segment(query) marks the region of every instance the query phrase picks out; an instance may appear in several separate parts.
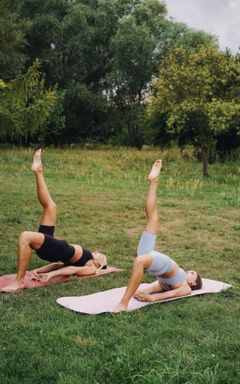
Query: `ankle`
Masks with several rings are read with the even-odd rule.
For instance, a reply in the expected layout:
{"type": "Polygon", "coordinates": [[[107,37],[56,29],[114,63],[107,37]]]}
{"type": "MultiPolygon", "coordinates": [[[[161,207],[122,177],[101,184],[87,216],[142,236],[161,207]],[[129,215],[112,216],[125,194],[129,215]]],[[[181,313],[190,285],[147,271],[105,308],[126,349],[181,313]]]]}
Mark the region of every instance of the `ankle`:
{"type": "Polygon", "coordinates": [[[24,277],[20,276],[22,277],[18,277],[17,275],[15,282],[16,281],[17,284],[20,285],[24,284],[24,277]]]}
{"type": "Polygon", "coordinates": [[[157,178],[151,179],[149,179],[149,184],[155,186],[157,186],[159,181],[159,180],[158,176],[157,178]]]}

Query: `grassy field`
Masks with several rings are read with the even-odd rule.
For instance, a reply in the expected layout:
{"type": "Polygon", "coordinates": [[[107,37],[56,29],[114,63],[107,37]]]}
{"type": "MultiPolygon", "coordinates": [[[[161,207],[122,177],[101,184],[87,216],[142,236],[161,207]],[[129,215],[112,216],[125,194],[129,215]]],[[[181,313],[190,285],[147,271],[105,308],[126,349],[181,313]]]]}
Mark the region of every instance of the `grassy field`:
{"type": "MultiPolygon", "coordinates": [[[[46,179],[50,190],[59,207],[59,216],[56,236],[80,244],[91,250],[98,249],[107,254],[110,264],[124,268],[124,272],[86,280],[77,279],[64,284],[55,284],[42,288],[25,290],[14,294],[1,294],[1,323],[0,384],[142,384],[231,384],[240,382],[239,345],[240,326],[239,321],[239,286],[240,222],[239,217],[240,195],[240,166],[235,163],[215,164],[210,166],[211,178],[205,179],[201,178],[201,165],[193,157],[186,161],[176,149],[163,152],[152,150],[137,151],[124,149],[84,150],[75,148],[67,150],[44,149],[43,156],[46,179]],[[130,313],[89,316],[77,314],[62,308],[55,303],[59,296],[82,295],[126,285],[139,237],[145,225],[144,200],[147,187],[146,177],[153,161],[160,157],[164,159],[164,165],[159,192],[159,210],[161,221],[161,228],[158,239],[158,249],[170,255],[185,269],[197,269],[203,277],[222,280],[233,284],[233,288],[223,293],[179,300],[175,302],[149,306],[141,310],[130,313]]],[[[15,273],[17,265],[17,235],[24,230],[37,230],[41,209],[37,201],[34,176],[30,170],[32,149],[0,149],[0,190],[1,200],[0,221],[1,225],[0,274],[15,273]]],[[[41,266],[43,262],[33,254],[31,269],[41,266]]],[[[145,275],[145,281],[151,282],[153,277],[145,275]]]]}

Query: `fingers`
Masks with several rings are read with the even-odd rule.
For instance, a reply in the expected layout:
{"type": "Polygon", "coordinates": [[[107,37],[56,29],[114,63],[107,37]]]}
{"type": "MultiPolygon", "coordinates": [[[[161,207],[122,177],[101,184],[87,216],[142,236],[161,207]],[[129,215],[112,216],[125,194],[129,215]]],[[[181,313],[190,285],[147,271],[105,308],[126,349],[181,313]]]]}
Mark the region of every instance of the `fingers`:
{"type": "Polygon", "coordinates": [[[147,302],[153,301],[151,299],[151,296],[149,294],[145,293],[140,293],[138,290],[134,296],[137,300],[144,302],[146,301],[147,302]]]}
{"type": "Polygon", "coordinates": [[[134,296],[137,300],[141,301],[145,301],[145,295],[143,293],[137,292],[136,293],[134,296]]]}
{"type": "Polygon", "coordinates": [[[140,295],[138,294],[144,295],[142,294],[146,294],[149,292],[146,292],[146,291],[142,289],[138,289],[135,294],[136,295],[140,295]]]}
{"type": "Polygon", "coordinates": [[[38,276],[38,273],[34,270],[35,271],[31,271],[31,280],[37,280],[38,276]]]}
{"type": "Polygon", "coordinates": [[[48,274],[38,274],[36,278],[37,281],[42,282],[46,282],[50,279],[49,278],[48,274]]]}

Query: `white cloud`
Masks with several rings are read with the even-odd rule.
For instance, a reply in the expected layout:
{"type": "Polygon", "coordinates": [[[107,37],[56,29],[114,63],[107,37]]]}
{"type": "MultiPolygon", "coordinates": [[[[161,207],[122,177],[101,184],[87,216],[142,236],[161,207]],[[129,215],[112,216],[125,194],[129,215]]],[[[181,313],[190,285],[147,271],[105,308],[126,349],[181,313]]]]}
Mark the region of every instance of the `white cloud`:
{"type": "Polygon", "coordinates": [[[203,30],[218,37],[220,48],[224,50],[226,47],[230,48],[233,53],[237,52],[240,45],[240,0],[165,0],[168,11],[168,15],[172,17],[177,21],[184,22],[190,27],[197,29],[203,30]]]}

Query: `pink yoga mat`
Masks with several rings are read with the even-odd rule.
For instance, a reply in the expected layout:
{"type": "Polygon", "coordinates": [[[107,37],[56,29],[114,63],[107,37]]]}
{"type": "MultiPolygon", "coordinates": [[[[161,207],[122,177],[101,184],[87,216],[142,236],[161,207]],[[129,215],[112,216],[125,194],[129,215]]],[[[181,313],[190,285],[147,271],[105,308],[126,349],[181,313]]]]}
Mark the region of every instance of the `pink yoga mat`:
{"type": "MultiPolygon", "coordinates": [[[[57,303],[62,306],[74,311],[81,313],[88,314],[99,314],[109,312],[113,312],[120,300],[124,292],[126,287],[117,288],[84,296],[61,297],[57,299],[57,303]]],[[[220,292],[227,289],[232,286],[223,282],[206,279],[202,279],[203,283],[202,289],[194,291],[192,291],[191,295],[174,298],[169,299],[152,303],[141,302],[133,298],[130,302],[128,307],[128,311],[132,311],[152,304],[159,303],[176,300],[209,293],[215,293],[220,292]]],[[[141,284],[141,288],[145,287],[149,284],[141,284]]]]}
{"type": "MultiPolygon", "coordinates": [[[[73,279],[74,278],[78,278],[83,279],[101,276],[112,272],[119,272],[123,270],[112,266],[108,266],[108,268],[104,270],[101,270],[100,273],[92,275],[82,276],[65,277],[63,276],[56,277],[52,279],[48,282],[41,282],[34,280],[31,279],[31,271],[27,271],[24,282],[24,288],[28,288],[39,287],[47,285],[53,283],[58,283],[67,282],[73,279]]],[[[0,276],[0,290],[15,280],[16,274],[12,274],[10,275],[6,275],[0,276]]]]}

